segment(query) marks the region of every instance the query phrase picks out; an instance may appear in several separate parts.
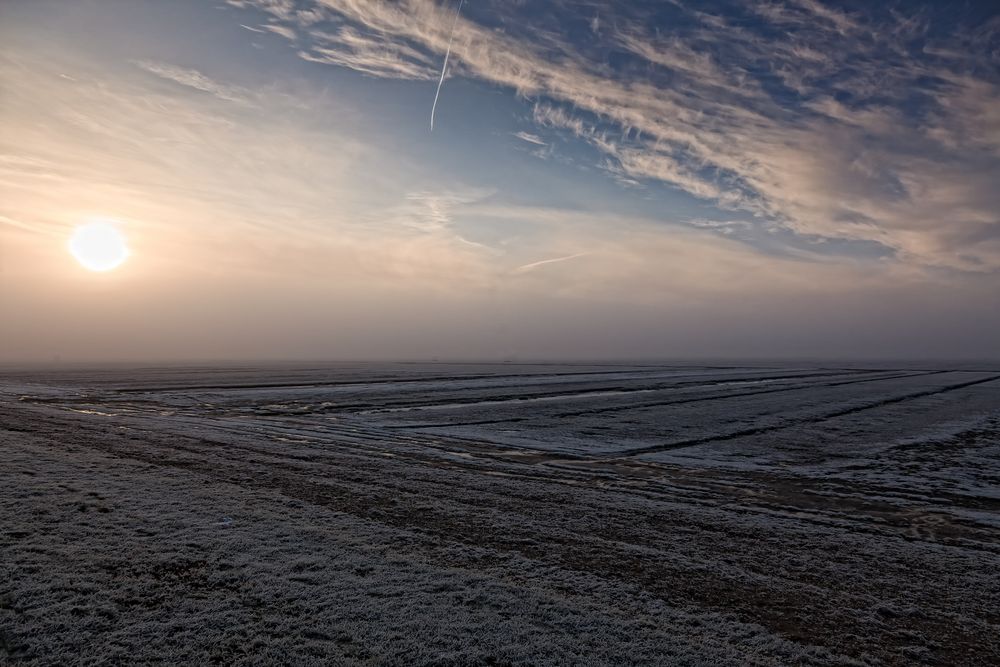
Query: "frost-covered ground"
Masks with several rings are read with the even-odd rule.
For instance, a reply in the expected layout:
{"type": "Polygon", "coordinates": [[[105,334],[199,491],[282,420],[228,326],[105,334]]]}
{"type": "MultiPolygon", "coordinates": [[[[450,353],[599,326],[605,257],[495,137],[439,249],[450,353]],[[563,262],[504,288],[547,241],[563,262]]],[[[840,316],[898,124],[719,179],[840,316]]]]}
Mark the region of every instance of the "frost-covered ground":
{"type": "Polygon", "coordinates": [[[695,665],[874,664],[994,665],[1000,661],[1000,369],[986,366],[771,366],[355,364],[319,367],[1,369],[0,379],[0,663],[91,664],[110,662],[353,664],[687,664],[695,665]]]}

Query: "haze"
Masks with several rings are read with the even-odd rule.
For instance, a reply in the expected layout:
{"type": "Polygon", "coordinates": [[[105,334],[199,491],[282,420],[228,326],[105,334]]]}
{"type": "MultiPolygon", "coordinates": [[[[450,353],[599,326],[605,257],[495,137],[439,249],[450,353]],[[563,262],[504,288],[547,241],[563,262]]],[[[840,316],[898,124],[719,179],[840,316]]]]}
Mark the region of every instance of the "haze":
{"type": "Polygon", "coordinates": [[[191,2],[14,0],[0,5],[0,360],[447,359],[774,357],[1000,358],[1000,24],[990,3],[903,5],[897,10],[858,3],[834,7],[805,0],[783,3],[467,3],[455,22],[455,5],[418,0],[392,4],[343,0],[191,2]],[[66,251],[73,229],[93,218],[113,220],[129,241],[129,260],[110,272],[88,273],[66,251]],[[430,112],[446,48],[454,38],[432,132],[430,112]]]}

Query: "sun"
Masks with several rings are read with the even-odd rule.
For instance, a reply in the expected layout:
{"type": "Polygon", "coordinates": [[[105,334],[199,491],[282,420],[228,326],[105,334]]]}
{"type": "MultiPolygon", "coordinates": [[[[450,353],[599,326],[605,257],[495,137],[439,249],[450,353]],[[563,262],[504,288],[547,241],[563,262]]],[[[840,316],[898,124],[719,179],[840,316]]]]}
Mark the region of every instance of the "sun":
{"type": "Polygon", "coordinates": [[[74,257],[83,267],[92,271],[103,272],[117,268],[130,255],[124,236],[111,224],[104,222],[93,222],[76,227],[70,239],[68,246],[71,253],[74,257]]]}

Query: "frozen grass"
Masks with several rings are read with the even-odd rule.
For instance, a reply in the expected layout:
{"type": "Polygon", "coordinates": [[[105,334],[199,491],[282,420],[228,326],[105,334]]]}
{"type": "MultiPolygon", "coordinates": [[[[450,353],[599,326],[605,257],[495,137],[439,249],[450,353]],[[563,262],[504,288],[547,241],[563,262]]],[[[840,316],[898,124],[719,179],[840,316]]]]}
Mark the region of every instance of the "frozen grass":
{"type": "Polygon", "coordinates": [[[995,664],[1000,657],[1000,538],[1000,381],[934,393],[961,378],[991,378],[988,370],[930,374],[918,369],[838,369],[531,367],[523,372],[506,365],[493,367],[367,367],[267,369],[159,369],[9,375],[0,396],[0,663],[85,664],[157,662],[200,664],[688,664],[692,665],[995,664]],[[456,422],[483,416],[509,421],[450,428],[418,426],[430,415],[456,422]],[[646,454],[629,451],[666,440],[705,442],[646,454]],[[730,431],[751,428],[758,432],[725,438],[730,431]]]}

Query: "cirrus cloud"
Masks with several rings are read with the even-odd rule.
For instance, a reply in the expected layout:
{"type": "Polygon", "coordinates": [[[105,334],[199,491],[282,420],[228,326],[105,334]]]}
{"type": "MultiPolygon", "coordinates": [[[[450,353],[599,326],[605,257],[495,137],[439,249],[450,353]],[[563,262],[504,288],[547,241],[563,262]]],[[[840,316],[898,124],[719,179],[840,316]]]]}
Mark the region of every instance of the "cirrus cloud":
{"type": "MultiPolygon", "coordinates": [[[[657,5],[600,3],[601,40],[574,40],[565,26],[590,25],[594,15],[559,2],[546,11],[519,4],[478,7],[456,23],[452,55],[455,72],[506,87],[542,105],[535,118],[588,142],[605,156],[602,165],[623,182],[668,185],[727,210],[744,212],[768,228],[777,225],[797,235],[879,243],[903,262],[971,271],[1000,270],[1000,196],[993,184],[1000,175],[1000,48],[1000,18],[975,26],[954,24],[950,16],[929,17],[929,9],[916,6],[891,10],[874,7],[849,13],[817,0],[791,0],[744,3],[670,3],[668,28],[649,29],[651,13],[669,11],[657,5]]],[[[427,0],[388,3],[359,0],[314,0],[311,7],[342,27],[330,33],[311,15],[308,24],[283,4],[266,1],[256,7],[314,37],[301,55],[377,76],[430,79],[434,62],[446,50],[452,18],[447,6],[427,0]]]]}

